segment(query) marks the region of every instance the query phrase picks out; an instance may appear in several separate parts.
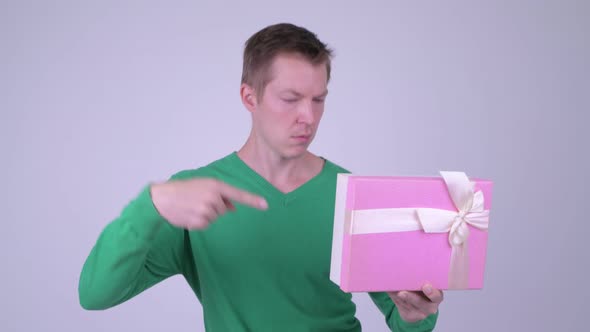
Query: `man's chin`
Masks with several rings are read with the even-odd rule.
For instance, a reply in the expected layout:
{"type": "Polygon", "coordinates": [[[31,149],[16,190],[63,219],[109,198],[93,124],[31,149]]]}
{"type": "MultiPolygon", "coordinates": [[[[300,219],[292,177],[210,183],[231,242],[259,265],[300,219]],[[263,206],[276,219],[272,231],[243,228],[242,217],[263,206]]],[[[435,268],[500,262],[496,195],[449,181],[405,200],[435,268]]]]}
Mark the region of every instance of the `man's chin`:
{"type": "Polygon", "coordinates": [[[308,153],[308,146],[307,144],[305,145],[300,145],[292,146],[289,148],[283,151],[283,157],[286,159],[295,159],[300,158],[304,156],[308,153]]]}

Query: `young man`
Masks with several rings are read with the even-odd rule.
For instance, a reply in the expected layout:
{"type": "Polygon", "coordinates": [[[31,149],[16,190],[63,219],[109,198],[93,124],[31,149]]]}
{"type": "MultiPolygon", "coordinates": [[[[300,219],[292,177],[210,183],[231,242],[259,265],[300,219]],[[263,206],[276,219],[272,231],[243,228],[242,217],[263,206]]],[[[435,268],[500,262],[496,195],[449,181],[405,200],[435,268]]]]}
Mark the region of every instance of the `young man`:
{"type": "MultiPolygon", "coordinates": [[[[322,117],[330,73],[331,51],[308,30],[289,24],[276,24],[257,32],[246,42],[240,99],[253,116],[251,134],[241,149],[198,169],[181,171],[166,182],[147,186],[102,232],[85,263],[80,277],[79,292],[81,305],[88,310],[104,309],[118,305],[172,275],[182,274],[202,304],[206,331],[361,331],[351,294],[345,293],[329,279],[333,217],[337,174],[347,170],[308,151],[322,117]]],[[[442,292],[425,285],[423,292],[370,293],[371,298],[385,315],[388,326],[394,331],[428,331],[433,329],[442,297],[442,292]]]]}

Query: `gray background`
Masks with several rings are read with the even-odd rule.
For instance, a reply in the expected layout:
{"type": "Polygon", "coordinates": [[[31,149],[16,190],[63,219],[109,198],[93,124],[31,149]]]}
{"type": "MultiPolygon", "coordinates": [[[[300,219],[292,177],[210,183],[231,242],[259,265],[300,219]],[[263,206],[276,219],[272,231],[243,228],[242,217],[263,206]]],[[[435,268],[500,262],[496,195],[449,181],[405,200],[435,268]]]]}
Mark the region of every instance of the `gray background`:
{"type": "MultiPolygon", "coordinates": [[[[337,50],[326,113],[312,150],[360,174],[436,175],[439,170],[459,170],[495,181],[485,286],[484,291],[446,292],[437,331],[583,331],[587,311],[588,223],[588,117],[590,89],[590,5],[584,1],[518,1],[405,3],[388,1],[347,4],[305,1],[282,3],[258,0],[240,3],[191,1],[131,2],[2,1],[0,7],[1,214],[0,247],[0,331],[203,331],[200,305],[181,277],[174,277],[118,307],[104,312],[84,312],[77,303],[77,283],[81,267],[100,231],[148,181],[165,179],[177,170],[199,166],[239,148],[247,136],[251,119],[239,101],[242,44],[252,33],[269,24],[286,21],[306,26],[337,50]]],[[[366,294],[357,294],[358,315],[366,331],[386,331],[383,319],[366,294]]]]}

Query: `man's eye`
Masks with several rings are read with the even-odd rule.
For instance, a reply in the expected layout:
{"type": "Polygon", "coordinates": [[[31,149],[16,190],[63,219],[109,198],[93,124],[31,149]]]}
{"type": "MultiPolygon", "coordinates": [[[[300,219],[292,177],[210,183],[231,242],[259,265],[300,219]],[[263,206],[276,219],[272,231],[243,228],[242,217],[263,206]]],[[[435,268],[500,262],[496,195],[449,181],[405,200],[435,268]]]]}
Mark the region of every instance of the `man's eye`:
{"type": "Polygon", "coordinates": [[[293,103],[297,102],[297,99],[283,99],[284,102],[289,103],[293,103]]]}
{"type": "Polygon", "coordinates": [[[314,102],[319,103],[324,103],[324,99],[322,98],[317,98],[319,99],[314,99],[314,102]]]}

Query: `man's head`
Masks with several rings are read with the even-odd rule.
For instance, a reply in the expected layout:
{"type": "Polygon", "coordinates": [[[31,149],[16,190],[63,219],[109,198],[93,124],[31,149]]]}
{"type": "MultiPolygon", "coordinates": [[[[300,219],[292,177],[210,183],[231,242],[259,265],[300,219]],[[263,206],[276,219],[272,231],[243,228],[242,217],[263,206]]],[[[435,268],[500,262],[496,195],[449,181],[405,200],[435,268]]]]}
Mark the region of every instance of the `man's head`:
{"type": "Polygon", "coordinates": [[[319,40],[315,34],[305,28],[286,23],[281,23],[266,27],[253,35],[246,41],[243,56],[243,67],[241,83],[246,84],[255,89],[258,99],[262,98],[266,86],[271,79],[273,74],[271,69],[273,61],[277,55],[284,54],[297,54],[301,56],[312,64],[317,65],[322,64],[326,66],[327,78],[328,82],[330,78],[332,50],[319,40]]]}
{"type": "Polygon", "coordinates": [[[311,32],[303,28],[288,24],[278,24],[267,27],[253,35],[246,43],[244,54],[244,67],[242,77],[241,95],[243,103],[252,114],[253,122],[252,134],[256,144],[260,145],[283,158],[291,158],[300,156],[304,153],[314,137],[324,110],[324,100],[327,94],[327,85],[329,80],[332,51],[311,32]]]}

